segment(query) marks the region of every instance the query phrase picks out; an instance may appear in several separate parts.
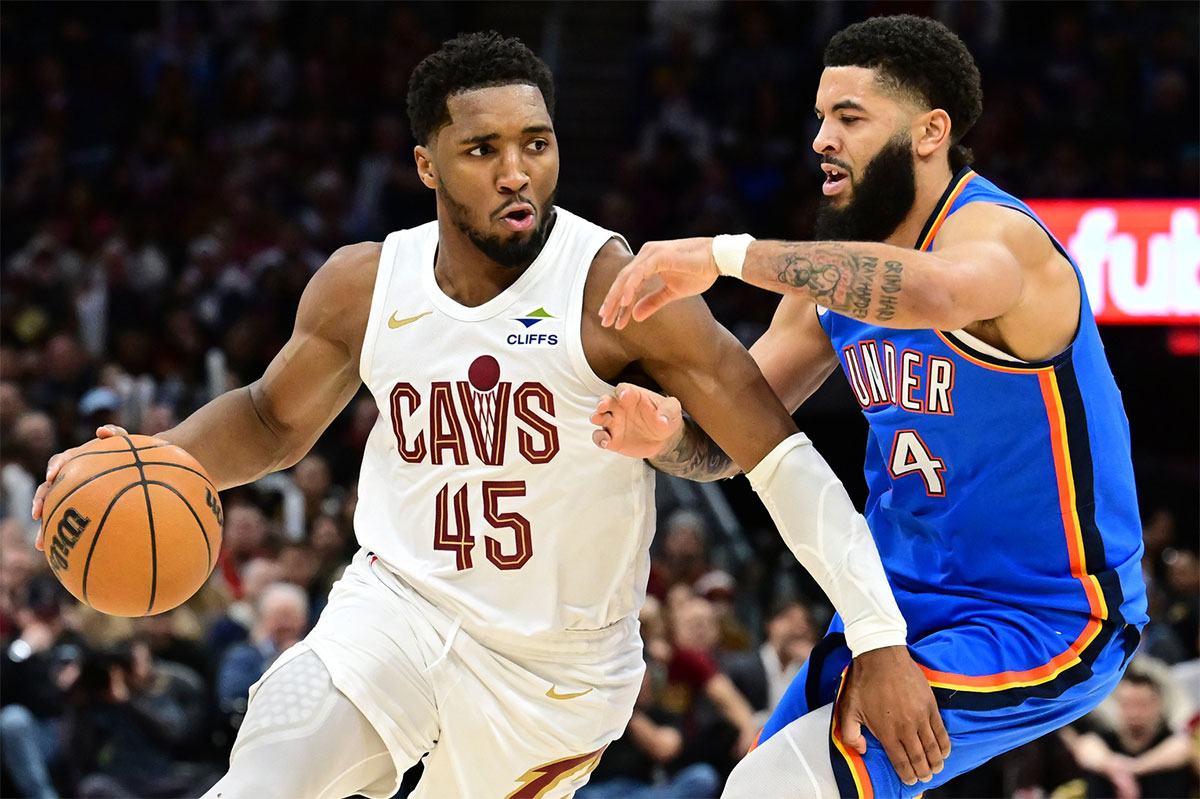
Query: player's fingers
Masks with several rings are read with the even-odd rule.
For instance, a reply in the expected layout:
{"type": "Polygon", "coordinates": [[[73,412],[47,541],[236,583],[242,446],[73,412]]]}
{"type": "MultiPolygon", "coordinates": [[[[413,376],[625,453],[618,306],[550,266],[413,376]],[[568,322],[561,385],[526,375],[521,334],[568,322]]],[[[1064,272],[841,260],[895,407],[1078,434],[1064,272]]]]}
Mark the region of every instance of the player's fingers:
{"type": "Polygon", "coordinates": [[[614,324],[617,330],[621,330],[626,327],[630,319],[630,306],[623,304],[618,307],[614,324]]]}
{"type": "Polygon", "coordinates": [[[933,776],[933,772],[926,756],[922,741],[918,733],[914,730],[907,730],[900,740],[906,753],[914,774],[920,782],[929,782],[933,776]]]}
{"type": "Polygon", "coordinates": [[[31,515],[34,520],[41,520],[44,506],[45,495],[49,488],[50,482],[44,482],[37,488],[32,502],[31,515]]]}
{"type": "Polygon", "coordinates": [[[607,293],[600,310],[601,319],[603,326],[611,326],[615,322],[617,314],[621,306],[621,298],[624,294],[629,277],[631,264],[622,269],[615,278],[607,293]]]}
{"type": "Polygon", "coordinates": [[[861,721],[857,714],[844,706],[850,704],[846,702],[839,711],[839,726],[841,730],[842,742],[862,754],[866,753],[866,743],[865,738],[861,733],[861,721]]]}
{"type": "Polygon", "coordinates": [[[596,411],[589,418],[589,420],[592,424],[602,428],[606,428],[610,427],[613,420],[613,415],[608,412],[596,411]]]}
{"type": "Polygon", "coordinates": [[[644,297],[633,306],[631,315],[634,320],[639,322],[643,321],[671,302],[673,298],[665,287],[660,287],[644,297]]]}
{"type": "Polygon", "coordinates": [[[614,318],[613,310],[616,306],[619,295],[620,287],[619,283],[620,277],[619,275],[611,287],[598,312],[602,326],[607,327],[611,326],[614,318]]]}
{"type": "Polygon", "coordinates": [[[592,440],[600,449],[608,449],[611,442],[610,436],[603,430],[596,430],[592,432],[592,440]]]}
{"type": "Polygon", "coordinates": [[[625,281],[620,297],[620,301],[623,306],[632,306],[636,300],[646,280],[658,272],[658,268],[652,253],[643,248],[639,255],[625,267],[625,281]]]}
{"type": "Polygon", "coordinates": [[[617,388],[617,406],[622,410],[628,412],[635,410],[641,398],[642,393],[636,386],[626,383],[620,383],[617,388]]]}
{"type": "Polygon", "coordinates": [[[128,431],[124,428],[116,425],[105,425],[97,428],[96,434],[97,438],[104,439],[117,436],[128,435],[128,431]]]}
{"type": "Polygon", "coordinates": [[[942,719],[935,706],[931,713],[930,724],[933,734],[938,745],[941,756],[944,759],[949,757],[952,747],[951,741],[942,719]]]}
{"type": "Polygon", "coordinates": [[[44,551],[44,528],[39,527],[35,543],[35,548],[39,551],[44,551]]]}
{"type": "Polygon", "coordinates": [[[944,759],[941,753],[941,748],[932,731],[927,725],[918,731],[924,755],[932,774],[938,774],[944,769],[944,759]]]}
{"type": "Polygon", "coordinates": [[[47,465],[46,478],[46,483],[51,484],[54,482],[62,468],[70,459],[74,450],[69,450],[66,452],[57,454],[51,457],[47,465]]]}
{"type": "Polygon", "coordinates": [[[907,752],[899,740],[893,740],[888,743],[884,743],[884,749],[900,780],[906,785],[914,785],[917,781],[917,776],[907,752]]]}
{"type": "Polygon", "coordinates": [[[682,406],[677,398],[668,396],[663,398],[660,408],[667,417],[671,418],[675,418],[682,415],[682,406]]]}

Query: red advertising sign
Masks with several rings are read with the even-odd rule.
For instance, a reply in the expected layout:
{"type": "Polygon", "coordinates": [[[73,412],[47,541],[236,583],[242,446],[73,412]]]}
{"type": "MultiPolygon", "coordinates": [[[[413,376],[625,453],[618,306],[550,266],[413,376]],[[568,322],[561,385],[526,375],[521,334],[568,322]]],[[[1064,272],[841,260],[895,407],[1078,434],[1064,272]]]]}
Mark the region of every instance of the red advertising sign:
{"type": "Polygon", "coordinates": [[[1063,201],[1049,200],[1027,203],[1066,248],[1080,268],[1095,316],[1100,323],[1131,324],[1200,324],[1200,202],[1156,200],[1142,201],[1118,200],[1063,201]]]}

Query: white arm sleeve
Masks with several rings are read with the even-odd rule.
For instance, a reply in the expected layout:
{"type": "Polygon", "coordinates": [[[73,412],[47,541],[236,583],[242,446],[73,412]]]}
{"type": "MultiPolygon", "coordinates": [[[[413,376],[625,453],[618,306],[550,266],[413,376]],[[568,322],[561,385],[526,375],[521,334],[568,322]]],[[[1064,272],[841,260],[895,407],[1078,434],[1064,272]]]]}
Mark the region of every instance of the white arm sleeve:
{"type": "Polygon", "coordinates": [[[893,597],[875,542],[862,515],[857,512],[839,479],[803,433],[796,433],[781,442],[746,476],[768,510],[790,550],[824,590],[844,620],[846,641],[854,656],[877,648],[906,644],[906,624],[893,597]]]}

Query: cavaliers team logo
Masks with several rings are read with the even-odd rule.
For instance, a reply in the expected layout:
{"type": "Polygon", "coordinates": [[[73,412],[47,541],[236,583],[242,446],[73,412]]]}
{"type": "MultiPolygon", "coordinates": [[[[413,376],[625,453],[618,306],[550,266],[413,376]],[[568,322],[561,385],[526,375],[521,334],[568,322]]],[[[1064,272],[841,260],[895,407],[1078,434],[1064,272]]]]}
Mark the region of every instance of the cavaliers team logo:
{"type": "Polygon", "coordinates": [[[486,465],[500,465],[504,443],[508,404],[511,390],[511,382],[500,382],[500,368],[496,359],[488,354],[476,358],[469,367],[467,383],[458,382],[458,388],[462,404],[466,410],[466,420],[470,430],[476,453],[486,465]]]}
{"type": "Polygon", "coordinates": [[[510,424],[516,427],[517,453],[531,464],[549,463],[560,450],[553,393],[539,381],[526,381],[515,387],[511,381],[502,380],[501,366],[495,357],[486,354],[473,358],[466,370],[466,379],[432,381],[425,390],[405,381],[395,383],[390,396],[391,419],[398,455],[408,463],[432,462],[435,466],[450,462],[466,466],[472,449],[477,462],[492,466],[503,466],[510,424]]]}

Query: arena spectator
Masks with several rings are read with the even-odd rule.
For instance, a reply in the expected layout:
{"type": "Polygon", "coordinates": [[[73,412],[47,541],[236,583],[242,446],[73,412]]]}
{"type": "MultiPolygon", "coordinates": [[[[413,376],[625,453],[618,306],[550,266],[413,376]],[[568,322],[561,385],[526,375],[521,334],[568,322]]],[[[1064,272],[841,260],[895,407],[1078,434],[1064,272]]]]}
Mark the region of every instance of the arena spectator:
{"type": "Polygon", "coordinates": [[[256,608],[256,619],[247,641],[232,645],[225,653],[218,668],[215,689],[218,706],[234,728],[238,726],[247,706],[250,687],[260,678],[279,655],[302,638],[309,628],[309,609],[307,596],[301,587],[281,582],[269,585],[262,592],[256,608]]]}
{"type": "Polygon", "coordinates": [[[1191,796],[1196,783],[1196,756],[1187,737],[1173,731],[1168,724],[1162,697],[1163,687],[1146,672],[1131,667],[1114,692],[1119,715],[1114,728],[1077,736],[1068,735],[1069,746],[1085,773],[1088,797],[1117,797],[1133,799],[1139,796],[1171,799],[1191,796]]]}
{"type": "Polygon", "coordinates": [[[808,610],[801,603],[789,602],[777,607],[768,617],[765,624],[765,640],[756,651],[724,654],[719,663],[754,709],[756,724],[761,726],[782,697],[784,692],[819,639],[819,633],[812,623],[808,610]]]}

